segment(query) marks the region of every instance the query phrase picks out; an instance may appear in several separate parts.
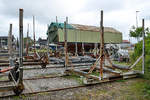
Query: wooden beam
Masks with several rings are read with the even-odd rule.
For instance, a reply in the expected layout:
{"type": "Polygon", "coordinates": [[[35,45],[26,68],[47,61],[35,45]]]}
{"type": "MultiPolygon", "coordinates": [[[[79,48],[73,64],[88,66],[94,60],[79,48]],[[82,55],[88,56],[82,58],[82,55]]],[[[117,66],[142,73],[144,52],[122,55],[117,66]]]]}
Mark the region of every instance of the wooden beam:
{"type": "Polygon", "coordinates": [[[100,77],[102,80],[103,76],[103,69],[104,55],[104,33],[103,20],[103,10],[101,10],[101,15],[100,28],[100,77]]]}

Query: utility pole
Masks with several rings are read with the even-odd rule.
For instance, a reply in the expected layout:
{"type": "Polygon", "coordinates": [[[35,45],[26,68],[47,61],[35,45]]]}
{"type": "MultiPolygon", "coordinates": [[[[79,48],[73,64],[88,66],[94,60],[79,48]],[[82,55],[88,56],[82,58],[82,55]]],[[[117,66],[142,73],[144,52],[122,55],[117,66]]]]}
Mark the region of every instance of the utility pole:
{"type": "Polygon", "coordinates": [[[136,11],[136,28],[138,28],[138,12],[139,12],[141,11],[136,11]]]}

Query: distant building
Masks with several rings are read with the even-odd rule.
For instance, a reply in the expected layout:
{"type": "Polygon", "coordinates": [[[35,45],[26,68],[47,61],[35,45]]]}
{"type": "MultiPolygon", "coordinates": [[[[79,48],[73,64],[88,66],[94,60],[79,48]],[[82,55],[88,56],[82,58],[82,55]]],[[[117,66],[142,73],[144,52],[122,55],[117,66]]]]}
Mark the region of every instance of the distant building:
{"type": "Polygon", "coordinates": [[[121,44],[121,48],[131,48],[132,46],[133,45],[129,42],[131,41],[125,40],[123,40],[121,44]]]}
{"type": "Polygon", "coordinates": [[[38,41],[37,41],[40,46],[46,46],[47,44],[47,39],[45,39],[39,38],[38,41]]]}
{"type": "MultiPolygon", "coordinates": [[[[0,36],[0,48],[2,48],[7,49],[8,47],[8,36],[0,36]]],[[[12,41],[13,45],[14,47],[16,43],[16,40],[14,36],[12,36],[12,40],[13,42],[12,41]]]]}
{"type": "MultiPolygon", "coordinates": [[[[89,50],[93,49],[95,44],[98,44],[99,47],[100,41],[100,28],[95,26],[82,25],[76,24],[68,24],[66,25],[67,31],[67,35],[68,47],[68,51],[75,51],[75,43],[77,43],[78,48],[78,52],[82,52],[81,51],[82,44],[84,44],[84,50],[88,52],[89,50]]],[[[58,43],[56,44],[64,45],[64,23],[58,23],[52,22],[48,27],[47,33],[49,40],[50,43],[58,43]]],[[[104,42],[107,43],[122,43],[122,33],[115,29],[111,27],[104,27],[104,42]]]]}

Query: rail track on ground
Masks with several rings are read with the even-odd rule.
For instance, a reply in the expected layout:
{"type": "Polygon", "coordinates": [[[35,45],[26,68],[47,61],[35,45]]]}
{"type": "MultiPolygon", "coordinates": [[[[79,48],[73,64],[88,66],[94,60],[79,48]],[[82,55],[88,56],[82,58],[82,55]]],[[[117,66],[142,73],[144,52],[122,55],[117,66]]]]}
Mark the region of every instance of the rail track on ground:
{"type": "MultiPolygon", "coordinates": [[[[89,87],[100,84],[106,82],[104,83],[108,82],[112,82],[116,80],[112,80],[110,81],[106,81],[100,82],[89,84],[84,84],[76,86],[70,86],[63,88],[49,89],[50,90],[40,91],[36,91],[27,93],[23,93],[20,95],[19,96],[19,97],[24,96],[29,96],[38,94],[43,93],[54,92],[59,91],[68,90],[80,88],[84,88],[89,87]]],[[[3,98],[7,99],[5,98],[11,98],[17,95],[13,94],[12,94],[10,95],[0,96],[0,99],[5,99],[3,98]]],[[[53,76],[53,78],[54,78],[54,77],[53,76]]]]}

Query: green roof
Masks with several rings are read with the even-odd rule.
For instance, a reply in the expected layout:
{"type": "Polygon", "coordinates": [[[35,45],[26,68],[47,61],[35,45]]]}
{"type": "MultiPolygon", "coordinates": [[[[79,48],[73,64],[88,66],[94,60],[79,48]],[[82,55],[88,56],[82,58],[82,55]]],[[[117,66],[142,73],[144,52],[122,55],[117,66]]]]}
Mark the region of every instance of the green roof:
{"type": "MultiPolygon", "coordinates": [[[[52,22],[50,25],[50,27],[52,27],[56,26],[58,28],[64,28],[64,23],[60,23],[52,22]]],[[[72,25],[68,24],[66,26],[67,29],[74,29],[72,25]]]]}

